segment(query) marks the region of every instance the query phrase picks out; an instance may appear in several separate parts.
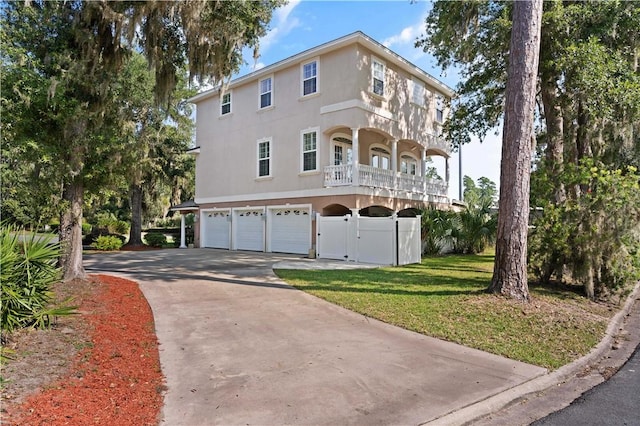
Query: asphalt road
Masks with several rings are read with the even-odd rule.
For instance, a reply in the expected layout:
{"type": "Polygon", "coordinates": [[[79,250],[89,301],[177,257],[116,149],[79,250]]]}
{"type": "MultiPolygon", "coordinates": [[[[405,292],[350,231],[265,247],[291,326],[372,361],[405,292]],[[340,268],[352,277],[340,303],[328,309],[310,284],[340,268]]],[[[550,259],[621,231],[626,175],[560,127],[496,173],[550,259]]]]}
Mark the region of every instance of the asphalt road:
{"type": "Polygon", "coordinates": [[[549,426],[557,425],[568,426],[576,425],[585,426],[591,425],[602,426],[640,425],[640,346],[638,346],[632,356],[612,378],[588,391],[566,408],[531,424],[538,426],[542,425],[549,426]]]}

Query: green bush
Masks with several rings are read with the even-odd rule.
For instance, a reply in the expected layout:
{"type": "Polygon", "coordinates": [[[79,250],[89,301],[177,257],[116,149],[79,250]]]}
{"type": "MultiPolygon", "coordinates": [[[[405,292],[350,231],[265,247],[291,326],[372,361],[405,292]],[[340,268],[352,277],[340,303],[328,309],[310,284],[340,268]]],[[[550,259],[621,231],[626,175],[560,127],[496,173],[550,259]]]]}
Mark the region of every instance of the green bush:
{"type": "Polygon", "coordinates": [[[83,223],[82,226],[82,235],[85,236],[89,235],[91,233],[92,229],[92,225],[88,223],[83,223]]]}
{"type": "Polygon", "coordinates": [[[161,233],[157,232],[152,232],[145,235],[144,240],[147,245],[154,247],[162,247],[167,244],[167,241],[165,235],[161,233]]]}
{"type": "MultiPolygon", "coordinates": [[[[640,175],[635,167],[630,166],[625,169],[612,169],[596,163],[590,159],[585,159],[578,165],[572,164],[566,165],[559,179],[568,191],[567,199],[558,205],[549,200],[545,203],[538,202],[543,212],[533,222],[533,227],[528,240],[529,269],[540,282],[547,282],[554,277],[558,280],[582,285],[589,298],[607,298],[628,291],[630,285],[640,278],[640,175]]],[[[545,182],[546,176],[538,172],[534,177],[535,187],[548,191],[559,182],[545,182]]],[[[544,194],[548,200],[554,199],[548,194],[544,194]]]]}
{"type": "Polygon", "coordinates": [[[100,228],[102,233],[107,232],[111,234],[125,234],[129,232],[129,223],[125,221],[118,220],[114,214],[109,212],[101,212],[96,215],[97,223],[98,228],[100,228]]]}
{"type": "Polygon", "coordinates": [[[111,235],[107,235],[103,236],[98,236],[95,240],[91,245],[91,247],[97,250],[105,251],[109,251],[118,250],[122,247],[123,243],[121,239],[117,236],[111,235]]]}
{"type": "Polygon", "coordinates": [[[10,332],[19,328],[31,327],[42,328],[49,326],[52,318],[56,316],[72,314],[76,308],[71,306],[55,307],[51,306],[53,295],[50,287],[60,278],[60,270],[57,266],[60,249],[59,244],[50,242],[50,238],[34,233],[25,233],[22,228],[2,223],[0,227],[0,272],[1,298],[0,311],[2,332],[10,332]]]}

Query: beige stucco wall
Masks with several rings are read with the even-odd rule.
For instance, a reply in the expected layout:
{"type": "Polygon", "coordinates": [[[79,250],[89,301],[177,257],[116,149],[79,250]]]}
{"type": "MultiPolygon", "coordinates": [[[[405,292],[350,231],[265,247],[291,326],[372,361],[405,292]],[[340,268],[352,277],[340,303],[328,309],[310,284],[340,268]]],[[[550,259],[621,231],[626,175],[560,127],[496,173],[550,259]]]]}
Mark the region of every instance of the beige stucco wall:
{"type": "MultiPolygon", "coordinates": [[[[338,130],[349,135],[353,127],[361,128],[359,160],[361,164],[369,164],[369,148],[374,143],[386,144],[390,148],[389,139],[408,141],[399,143],[398,159],[404,149],[410,149],[411,144],[426,144],[426,134],[433,133],[434,103],[434,89],[426,85],[428,98],[424,109],[409,102],[411,95],[411,75],[386,60],[386,86],[384,99],[371,93],[371,51],[359,44],[351,44],[318,57],[319,93],[301,98],[301,63],[295,63],[272,74],[273,82],[273,107],[263,110],[259,109],[258,78],[231,87],[232,113],[220,117],[219,96],[210,97],[197,103],[197,145],[201,146],[196,162],[196,202],[202,203],[242,194],[275,193],[286,191],[301,191],[323,188],[323,167],[330,164],[330,136],[338,130]],[[319,171],[301,173],[301,130],[318,129],[319,171]],[[264,138],[271,138],[271,178],[257,178],[257,141],[264,138]]],[[[414,155],[419,159],[420,151],[414,149],[414,155]]]]}

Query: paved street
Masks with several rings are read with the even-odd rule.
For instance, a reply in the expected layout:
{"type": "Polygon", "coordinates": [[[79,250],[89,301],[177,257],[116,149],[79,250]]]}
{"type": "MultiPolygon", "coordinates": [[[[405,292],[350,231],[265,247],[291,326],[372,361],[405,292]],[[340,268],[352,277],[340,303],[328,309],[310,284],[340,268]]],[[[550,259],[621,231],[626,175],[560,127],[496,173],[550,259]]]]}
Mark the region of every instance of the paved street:
{"type": "Polygon", "coordinates": [[[640,350],[637,348],[629,360],[612,378],[587,392],[566,408],[534,423],[537,426],[607,426],[640,425],[640,350]]]}

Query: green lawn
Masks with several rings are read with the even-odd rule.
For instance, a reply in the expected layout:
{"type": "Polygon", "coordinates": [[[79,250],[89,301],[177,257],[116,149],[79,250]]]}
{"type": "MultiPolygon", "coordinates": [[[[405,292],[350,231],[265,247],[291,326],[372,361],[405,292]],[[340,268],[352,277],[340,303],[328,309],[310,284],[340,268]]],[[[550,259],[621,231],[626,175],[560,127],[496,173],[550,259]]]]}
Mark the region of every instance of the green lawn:
{"type": "Polygon", "coordinates": [[[532,302],[527,305],[484,293],[491,280],[493,254],[470,256],[451,256],[424,258],[421,264],[377,269],[327,271],[277,270],[278,276],[299,289],[356,312],[427,335],[447,340],[544,367],[555,369],[587,353],[603,336],[609,319],[614,312],[609,307],[591,302],[569,289],[531,288],[532,302]]]}

